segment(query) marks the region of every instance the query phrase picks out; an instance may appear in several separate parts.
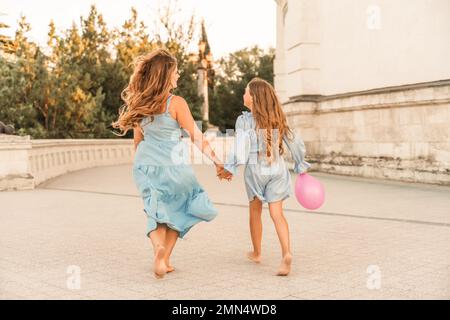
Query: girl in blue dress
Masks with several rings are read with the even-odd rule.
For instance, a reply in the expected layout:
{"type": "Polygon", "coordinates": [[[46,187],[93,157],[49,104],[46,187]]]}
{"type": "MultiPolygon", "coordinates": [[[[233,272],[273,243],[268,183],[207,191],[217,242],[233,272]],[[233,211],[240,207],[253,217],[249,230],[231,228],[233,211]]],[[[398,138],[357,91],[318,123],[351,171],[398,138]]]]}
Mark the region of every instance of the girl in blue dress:
{"type": "Polygon", "coordinates": [[[207,194],[197,180],[187,158],[187,146],[181,139],[181,128],[188,132],[193,143],[215,164],[217,175],[223,170],[223,165],[217,157],[195,122],[186,101],[181,97],[172,94],[171,90],[177,87],[177,81],[179,77],[176,59],[166,50],[160,49],[137,59],[134,71],[126,88],[121,94],[125,104],[120,110],[119,118],[112,126],[123,131],[123,135],[130,129],[134,130],[135,153],[133,167],[133,177],[144,204],[144,211],[147,217],[146,235],[151,239],[154,251],[154,273],[157,278],[162,278],[166,273],[174,271],[169,259],[178,237],[182,238],[194,225],[202,221],[210,221],[216,217],[217,213],[207,194]]]}
{"type": "Polygon", "coordinates": [[[287,124],[286,119],[274,89],[267,81],[259,78],[253,78],[247,86],[243,98],[244,104],[251,112],[245,112],[236,119],[235,148],[229,155],[225,164],[225,170],[218,175],[220,179],[231,179],[236,173],[237,165],[245,164],[244,177],[246,190],[249,202],[250,224],[250,230],[253,247],[253,251],[248,253],[248,258],[259,264],[261,257],[262,223],[261,216],[263,203],[268,202],[270,214],[275,226],[282,250],[282,260],[277,275],[284,276],[288,275],[291,269],[292,253],[291,255],[288,223],[283,214],[283,201],[291,195],[291,177],[283,159],[280,155],[284,154],[284,145],[289,149],[295,163],[294,172],[299,173],[306,171],[311,165],[304,160],[305,154],[305,147],[303,141],[291,131],[287,124]]]}

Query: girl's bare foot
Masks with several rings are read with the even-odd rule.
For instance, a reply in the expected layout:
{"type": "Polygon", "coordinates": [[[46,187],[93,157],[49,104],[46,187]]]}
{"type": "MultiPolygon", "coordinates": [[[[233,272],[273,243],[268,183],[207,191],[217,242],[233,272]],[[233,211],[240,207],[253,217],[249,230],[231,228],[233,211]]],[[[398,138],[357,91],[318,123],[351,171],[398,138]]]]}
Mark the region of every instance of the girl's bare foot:
{"type": "Polygon", "coordinates": [[[290,272],[291,269],[292,255],[289,253],[282,258],[282,261],[280,267],[278,271],[277,276],[287,276],[290,272]]]}
{"type": "Polygon", "coordinates": [[[259,254],[257,254],[253,251],[247,253],[247,257],[252,261],[256,263],[260,263],[261,259],[261,255],[259,254]]]}
{"type": "Polygon", "coordinates": [[[163,278],[165,274],[167,271],[167,267],[164,260],[165,251],[165,247],[160,245],[156,248],[155,252],[154,261],[154,273],[156,278],[163,278]]]}

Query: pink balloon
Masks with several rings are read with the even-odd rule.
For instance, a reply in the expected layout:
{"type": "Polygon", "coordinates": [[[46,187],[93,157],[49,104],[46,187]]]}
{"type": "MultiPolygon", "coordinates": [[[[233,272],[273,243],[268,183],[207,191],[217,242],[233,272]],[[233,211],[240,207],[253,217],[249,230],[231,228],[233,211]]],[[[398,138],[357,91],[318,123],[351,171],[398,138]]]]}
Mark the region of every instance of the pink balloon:
{"type": "Polygon", "coordinates": [[[324,188],[320,181],[306,173],[302,173],[297,176],[295,186],[295,193],[297,200],[304,208],[308,209],[313,210],[317,209],[322,206],[325,198],[324,188]]]}

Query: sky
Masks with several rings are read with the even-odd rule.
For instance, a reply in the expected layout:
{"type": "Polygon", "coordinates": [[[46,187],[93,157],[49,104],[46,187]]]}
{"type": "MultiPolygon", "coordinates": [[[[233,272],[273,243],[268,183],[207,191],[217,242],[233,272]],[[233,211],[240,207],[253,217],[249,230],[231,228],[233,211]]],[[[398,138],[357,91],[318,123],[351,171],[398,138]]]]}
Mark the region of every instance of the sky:
{"type": "Polygon", "coordinates": [[[2,32],[6,35],[13,36],[17,25],[17,21],[21,15],[25,15],[32,28],[29,38],[45,46],[48,29],[48,24],[52,18],[55,23],[57,31],[61,31],[71,26],[74,20],[78,25],[80,16],[87,16],[91,4],[95,4],[98,10],[103,16],[109,27],[120,27],[131,14],[130,8],[135,7],[138,12],[138,17],[143,20],[148,27],[152,28],[157,15],[158,8],[169,3],[176,3],[180,11],[177,15],[177,21],[187,21],[193,13],[199,20],[204,19],[210,45],[214,57],[218,58],[236,50],[257,44],[263,48],[275,47],[276,5],[275,0],[136,0],[73,0],[69,1],[61,0],[0,0],[0,20],[12,27],[2,32]]]}

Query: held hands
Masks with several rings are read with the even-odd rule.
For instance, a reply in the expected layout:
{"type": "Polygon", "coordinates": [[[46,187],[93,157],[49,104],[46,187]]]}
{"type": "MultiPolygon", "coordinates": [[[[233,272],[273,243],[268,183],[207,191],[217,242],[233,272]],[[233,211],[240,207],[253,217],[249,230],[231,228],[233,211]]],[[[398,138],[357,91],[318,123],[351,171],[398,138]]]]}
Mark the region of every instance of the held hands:
{"type": "Polygon", "coordinates": [[[223,164],[216,164],[216,174],[219,179],[219,180],[226,179],[227,181],[231,181],[232,177],[232,174],[226,170],[224,168],[223,164]]]}

